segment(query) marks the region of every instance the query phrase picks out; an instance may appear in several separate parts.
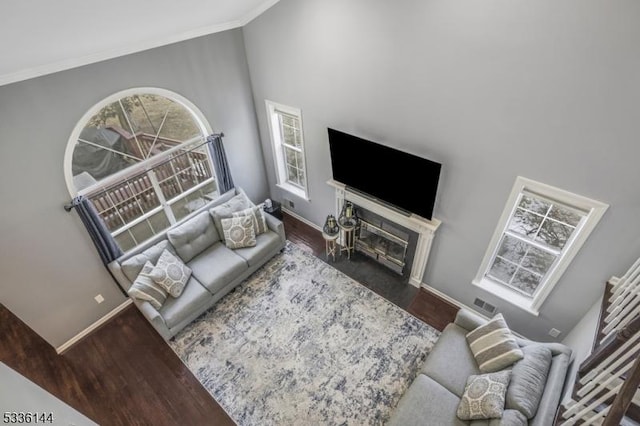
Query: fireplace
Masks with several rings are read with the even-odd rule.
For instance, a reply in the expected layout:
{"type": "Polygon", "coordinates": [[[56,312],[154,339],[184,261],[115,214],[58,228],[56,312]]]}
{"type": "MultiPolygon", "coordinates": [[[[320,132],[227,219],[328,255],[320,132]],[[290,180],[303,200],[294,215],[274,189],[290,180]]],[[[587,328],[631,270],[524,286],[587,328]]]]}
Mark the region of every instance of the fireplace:
{"type": "Polygon", "coordinates": [[[361,220],[361,224],[356,236],[355,249],[404,276],[408,275],[409,283],[417,287],[421,285],[426,268],[433,238],[441,222],[434,218],[428,220],[412,214],[408,214],[353,190],[334,180],[330,180],[328,184],[335,188],[336,216],[340,212],[345,201],[349,201],[355,205],[361,220]]]}

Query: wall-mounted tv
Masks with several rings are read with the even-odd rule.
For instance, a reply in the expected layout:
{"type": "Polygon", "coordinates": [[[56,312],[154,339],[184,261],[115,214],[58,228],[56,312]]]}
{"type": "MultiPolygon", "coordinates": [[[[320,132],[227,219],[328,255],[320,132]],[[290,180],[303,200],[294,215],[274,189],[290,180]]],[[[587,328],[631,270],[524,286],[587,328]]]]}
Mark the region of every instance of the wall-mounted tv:
{"type": "Polygon", "coordinates": [[[441,168],[442,164],[330,128],[328,132],[333,174],[333,179],[363,193],[401,209],[428,219],[432,218],[441,168]]]}

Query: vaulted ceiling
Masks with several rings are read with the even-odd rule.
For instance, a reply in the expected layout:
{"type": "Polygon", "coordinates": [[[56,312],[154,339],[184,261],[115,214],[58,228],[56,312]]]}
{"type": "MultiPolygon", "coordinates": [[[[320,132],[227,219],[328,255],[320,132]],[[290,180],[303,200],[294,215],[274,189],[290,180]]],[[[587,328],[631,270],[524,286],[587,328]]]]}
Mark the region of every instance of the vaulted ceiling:
{"type": "Polygon", "coordinates": [[[0,5],[0,86],[23,80],[200,36],[243,26],[279,1],[277,0],[113,0],[100,2],[83,0],[1,0],[0,5]]]}

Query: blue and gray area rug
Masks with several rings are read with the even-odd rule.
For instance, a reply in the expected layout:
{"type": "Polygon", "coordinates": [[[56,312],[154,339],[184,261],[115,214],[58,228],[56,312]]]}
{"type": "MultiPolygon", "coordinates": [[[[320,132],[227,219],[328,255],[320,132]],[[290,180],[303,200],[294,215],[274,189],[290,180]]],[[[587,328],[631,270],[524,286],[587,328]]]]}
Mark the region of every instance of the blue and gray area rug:
{"type": "Polygon", "coordinates": [[[359,425],[384,424],[400,398],[417,374],[439,335],[438,331],[415,318],[329,265],[288,242],[284,252],[275,257],[240,286],[170,341],[170,346],[231,417],[240,425],[359,425]]]}

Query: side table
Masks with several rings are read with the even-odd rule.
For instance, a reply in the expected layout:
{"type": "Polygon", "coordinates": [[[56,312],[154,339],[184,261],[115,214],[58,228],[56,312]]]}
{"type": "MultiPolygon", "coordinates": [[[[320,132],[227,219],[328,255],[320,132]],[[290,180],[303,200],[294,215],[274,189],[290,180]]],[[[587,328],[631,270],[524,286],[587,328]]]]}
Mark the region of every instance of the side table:
{"type": "Polygon", "coordinates": [[[351,255],[354,251],[355,247],[355,235],[356,223],[350,219],[346,221],[339,220],[338,223],[340,229],[342,233],[342,247],[340,250],[340,252],[346,251],[349,261],[351,255]]]}
{"type": "Polygon", "coordinates": [[[272,204],[271,208],[267,208],[267,207],[263,205],[263,210],[267,213],[273,216],[282,221],[283,220],[283,216],[280,202],[273,200],[272,199],[272,204]]]}
{"type": "Polygon", "coordinates": [[[329,260],[329,256],[333,256],[333,260],[335,263],[335,259],[337,248],[336,241],[339,235],[338,233],[331,235],[324,232],[323,231],[322,235],[325,241],[325,244],[327,260],[329,260]]]}

